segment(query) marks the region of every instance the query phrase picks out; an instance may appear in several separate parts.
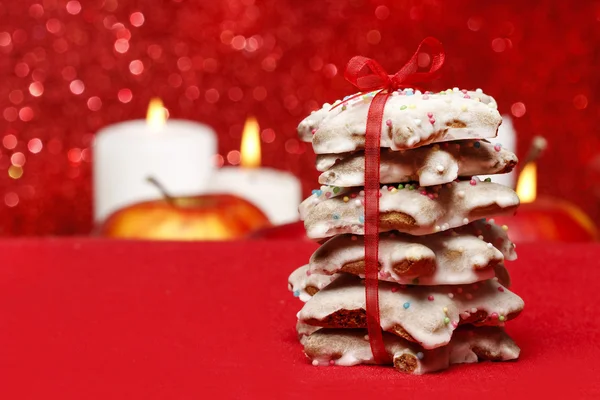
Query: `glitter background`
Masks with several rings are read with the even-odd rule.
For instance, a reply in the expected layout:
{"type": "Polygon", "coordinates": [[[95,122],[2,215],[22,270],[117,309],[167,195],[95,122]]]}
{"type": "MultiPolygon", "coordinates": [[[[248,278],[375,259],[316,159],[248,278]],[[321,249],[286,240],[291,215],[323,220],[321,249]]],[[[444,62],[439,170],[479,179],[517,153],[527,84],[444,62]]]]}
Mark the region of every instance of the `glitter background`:
{"type": "Polygon", "coordinates": [[[262,128],[263,164],[295,173],[302,181],[306,193],[315,185],[314,154],[296,138],[295,125],[312,110],[354,91],[343,78],[343,68],[350,57],[359,54],[377,59],[390,73],[399,68],[425,36],[434,35],[444,42],[448,58],[441,78],[428,88],[438,90],[449,87],[482,88],[497,99],[501,112],[512,114],[519,136],[519,154],[522,158],[533,135],[545,135],[550,147],[539,164],[539,193],[564,197],[582,206],[596,221],[600,215],[600,135],[598,124],[600,2],[444,1],[290,0],[233,0],[211,1],[171,0],[36,0],[0,0],[0,235],[86,234],[92,229],[91,147],[95,131],[110,123],[144,116],[150,97],[161,96],[172,117],[198,120],[214,126],[219,135],[218,164],[236,164],[242,127],[247,114],[255,114],[262,128]]]}

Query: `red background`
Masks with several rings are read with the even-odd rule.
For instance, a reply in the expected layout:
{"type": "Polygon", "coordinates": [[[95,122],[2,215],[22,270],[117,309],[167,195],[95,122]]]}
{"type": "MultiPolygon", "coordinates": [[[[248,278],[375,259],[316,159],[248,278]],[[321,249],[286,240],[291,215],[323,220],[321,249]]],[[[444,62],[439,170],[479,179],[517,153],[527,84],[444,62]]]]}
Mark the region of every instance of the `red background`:
{"type": "Polygon", "coordinates": [[[600,319],[597,314],[600,246],[592,244],[557,245],[525,244],[519,247],[519,260],[509,264],[514,291],[524,299],[526,306],[521,316],[507,323],[507,331],[522,349],[519,361],[455,366],[441,373],[419,376],[406,376],[389,367],[313,367],[304,355],[295,333],[296,314],[303,304],[286,289],[289,272],[306,262],[317,245],[308,242],[272,241],[213,243],[132,242],[72,238],[64,239],[21,239],[0,241],[3,266],[0,270],[0,385],[5,399],[303,399],[536,399],[600,399],[600,319]]]}
{"type": "Polygon", "coordinates": [[[0,0],[0,235],[82,234],[92,228],[91,147],[95,131],[112,122],[143,117],[150,97],[161,96],[173,117],[199,120],[214,126],[220,135],[218,163],[236,163],[242,126],[248,114],[256,114],[262,129],[264,164],[293,172],[302,179],[306,194],[317,180],[310,149],[296,139],[295,128],[300,119],[326,101],[332,101],[354,90],[342,77],[344,65],[351,56],[359,54],[375,58],[390,72],[399,68],[425,36],[434,35],[443,41],[448,55],[442,78],[431,85],[432,91],[449,87],[480,88],[496,97],[501,112],[513,115],[519,136],[519,154],[522,158],[533,134],[547,137],[549,149],[539,164],[539,192],[564,197],[580,205],[596,220],[600,215],[600,138],[598,122],[600,3],[589,1],[462,1],[271,0],[184,1],[180,0],[78,0],[0,0]]]}

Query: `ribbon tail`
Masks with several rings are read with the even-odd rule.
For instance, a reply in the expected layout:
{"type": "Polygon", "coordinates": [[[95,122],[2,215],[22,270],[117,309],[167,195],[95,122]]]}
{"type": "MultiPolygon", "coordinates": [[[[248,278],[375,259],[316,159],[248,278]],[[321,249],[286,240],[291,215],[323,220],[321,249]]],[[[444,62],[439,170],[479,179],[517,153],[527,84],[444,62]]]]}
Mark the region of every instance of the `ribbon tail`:
{"type": "Polygon", "coordinates": [[[378,277],[379,273],[378,249],[379,245],[379,208],[380,178],[380,141],[384,109],[390,93],[380,92],[375,95],[369,108],[366,128],[365,151],[365,214],[364,218],[365,236],[365,291],[367,324],[370,346],[376,364],[382,364],[389,360],[384,344],[380,321],[378,289],[379,285],[378,277]]]}

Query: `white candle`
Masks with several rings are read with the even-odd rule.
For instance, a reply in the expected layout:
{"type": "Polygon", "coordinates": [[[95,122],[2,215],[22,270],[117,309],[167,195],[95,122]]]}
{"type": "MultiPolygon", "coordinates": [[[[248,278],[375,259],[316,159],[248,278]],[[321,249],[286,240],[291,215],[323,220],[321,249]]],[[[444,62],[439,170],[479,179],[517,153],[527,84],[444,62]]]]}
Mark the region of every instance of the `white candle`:
{"type": "Polygon", "coordinates": [[[214,193],[224,193],[233,194],[248,200],[261,209],[273,224],[278,225],[297,221],[299,218],[298,209],[301,199],[301,185],[297,178],[291,174],[273,169],[266,168],[224,167],[215,171],[210,183],[208,191],[214,193]]]}
{"type": "Polygon", "coordinates": [[[297,221],[299,218],[298,209],[301,199],[301,186],[299,180],[291,174],[273,169],[260,167],[261,152],[258,122],[250,116],[246,122],[242,138],[241,151],[241,167],[224,167],[214,172],[207,191],[214,193],[222,193],[233,194],[248,200],[261,209],[273,224],[278,225],[297,221]]]}
{"type": "Polygon", "coordinates": [[[185,120],[170,120],[162,124],[150,125],[144,120],[135,120],[108,126],[96,135],[94,149],[94,213],[96,222],[101,222],[114,211],[137,202],[158,198],[162,195],[146,179],[151,176],[161,182],[169,192],[178,196],[197,195],[207,187],[209,179],[213,172],[213,157],[216,152],[216,138],[213,130],[205,125],[185,120]]]}
{"type": "MultiPolygon", "coordinates": [[[[515,153],[517,152],[516,145],[516,132],[514,128],[512,118],[507,115],[502,115],[503,121],[499,128],[497,137],[489,139],[492,143],[500,143],[505,148],[515,153]]],[[[510,173],[485,176],[480,177],[482,180],[489,177],[493,182],[508,186],[514,189],[516,186],[516,172],[514,168],[510,173]]]]}

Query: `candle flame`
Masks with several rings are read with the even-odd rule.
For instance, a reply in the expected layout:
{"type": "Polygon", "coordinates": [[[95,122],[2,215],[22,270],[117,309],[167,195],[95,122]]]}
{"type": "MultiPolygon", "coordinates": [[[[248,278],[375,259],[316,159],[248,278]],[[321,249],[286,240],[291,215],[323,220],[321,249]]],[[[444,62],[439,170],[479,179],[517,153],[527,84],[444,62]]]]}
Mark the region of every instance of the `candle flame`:
{"type": "Polygon", "coordinates": [[[247,168],[255,168],[260,166],[261,162],[261,155],[260,138],[259,133],[260,129],[257,120],[252,116],[247,118],[244,126],[241,144],[241,166],[247,168]]]}
{"type": "Polygon", "coordinates": [[[521,203],[530,203],[535,201],[537,193],[537,168],[535,162],[531,162],[526,164],[519,176],[516,191],[520,199],[521,203]]]}
{"type": "Polygon", "coordinates": [[[161,127],[166,123],[167,117],[167,110],[164,108],[163,103],[160,98],[153,98],[150,102],[148,107],[146,119],[148,125],[154,128],[161,127]]]}

